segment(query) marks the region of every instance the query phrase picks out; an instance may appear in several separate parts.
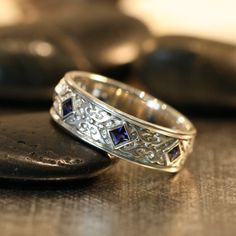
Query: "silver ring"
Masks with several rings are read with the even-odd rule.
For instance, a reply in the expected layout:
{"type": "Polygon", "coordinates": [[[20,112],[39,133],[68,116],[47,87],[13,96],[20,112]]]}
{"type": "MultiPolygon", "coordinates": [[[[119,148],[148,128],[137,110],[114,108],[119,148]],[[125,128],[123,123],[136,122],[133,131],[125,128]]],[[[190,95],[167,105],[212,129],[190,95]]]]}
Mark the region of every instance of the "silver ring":
{"type": "Polygon", "coordinates": [[[191,153],[196,133],[196,130],[191,122],[183,115],[170,106],[146,93],[125,84],[106,77],[86,72],[75,71],[68,72],[55,88],[54,101],[53,106],[50,111],[52,118],[61,126],[77,137],[96,147],[105,151],[109,154],[140,165],[151,168],[169,172],[176,172],[180,170],[189,154],[191,153]]]}

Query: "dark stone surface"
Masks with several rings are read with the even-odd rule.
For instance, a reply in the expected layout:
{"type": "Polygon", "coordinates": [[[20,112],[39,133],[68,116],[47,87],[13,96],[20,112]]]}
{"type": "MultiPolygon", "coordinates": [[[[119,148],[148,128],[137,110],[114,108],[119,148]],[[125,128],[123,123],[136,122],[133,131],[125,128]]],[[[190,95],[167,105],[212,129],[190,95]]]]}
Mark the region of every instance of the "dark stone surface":
{"type": "Polygon", "coordinates": [[[47,101],[51,99],[53,87],[66,71],[77,68],[75,63],[67,50],[61,34],[55,29],[54,30],[44,25],[34,24],[36,25],[23,25],[15,27],[1,28],[0,31],[0,99],[10,100],[47,101]]]}
{"type": "MultiPolygon", "coordinates": [[[[108,4],[90,4],[83,2],[67,4],[63,0],[55,9],[49,4],[49,11],[37,12],[36,19],[32,23],[0,28],[0,99],[10,100],[39,101],[51,101],[52,89],[59,79],[64,75],[66,71],[77,69],[99,73],[122,79],[130,73],[132,64],[137,58],[143,45],[151,36],[145,25],[139,21],[123,14],[117,9],[108,4]],[[63,11],[63,3],[65,6],[63,11]]],[[[28,9],[35,9],[32,6],[28,9]]]]}
{"type": "Polygon", "coordinates": [[[131,66],[138,57],[143,46],[152,38],[151,34],[145,25],[140,21],[124,14],[118,9],[110,5],[98,3],[90,4],[85,2],[82,4],[78,4],[73,11],[64,11],[58,15],[47,15],[46,21],[61,29],[66,34],[70,36],[74,40],[88,60],[90,64],[90,69],[95,72],[104,74],[121,79],[119,76],[124,76],[128,74],[131,66]]]}
{"type": "Polygon", "coordinates": [[[168,36],[159,38],[159,44],[155,51],[145,56],[139,64],[140,68],[139,70],[141,79],[151,93],[167,102],[180,107],[187,107],[193,109],[206,109],[209,113],[209,109],[236,109],[236,45],[231,45],[203,39],[180,36],[168,36]]]}
{"type": "Polygon", "coordinates": [[[0,222],[1,236],[81,236],[124,236],[192,236],[235,236],[236,210],[236,147],[235,143],[236,137],[236,121],[227,118],[223,119],[193,119],[199,132],[194,150],[186,164],[185,168],[176,175],[172,175],[145,168],[122,160],[109,171],[98,177],[87,181],[59,182],[35,184],[18,184],[0,181],[0,201],[1,205],[0,222]]]}
{"type": "Polygon", "coordinates": [[[139,55],[140,49],[152,36],[146,26],[141,21],[123,14],[117,6],[118,0],[103,0],[99,1],[91,0],[84,1],[64,0],[59,1],[55,0],[49,1],[41,1],[31,0],[27,1],[28,7],[36,12],[36,19],[41,22],[46,22],[46,24],[50,24],[58,27],[73,38],[87,57],[93,69],[98,72],[98,71],[114,75],[123,73],[127,69],[128,65],[134,61],[137,57],[139,55]]]}
{"type": "Polygon", "coordinates": [[[0,178],[22,180],[55,180],[85,178],[95,176],[104,171],[114,162],[108,157],[106,153],[97,150],[74,138],[56,126],[51,120],[48,112],[34,112],[22,114],[20,113],[5,114],[1,111],[0,122],[0,178]]]}

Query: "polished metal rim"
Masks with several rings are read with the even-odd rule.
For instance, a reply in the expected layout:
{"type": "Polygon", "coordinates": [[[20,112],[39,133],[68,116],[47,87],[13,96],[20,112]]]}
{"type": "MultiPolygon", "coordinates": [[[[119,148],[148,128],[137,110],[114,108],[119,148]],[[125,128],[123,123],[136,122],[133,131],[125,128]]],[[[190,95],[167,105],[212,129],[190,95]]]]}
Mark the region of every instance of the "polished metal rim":
{"type": "Polygon", "coordinates": [[[75,136],[112,155],[143,166],[160,170],[171,172],[175,172],[181,169],[188,155],[192,151],[196,130],[192,123],[183,115],[173,108],[162,101],[151,96],[143,91],[134,88],[125,84],[109,78],[87,72],[75,71],[66,74],[56,87],[54,97],[54,103],[51,112],[53,119],[75,136]]]}

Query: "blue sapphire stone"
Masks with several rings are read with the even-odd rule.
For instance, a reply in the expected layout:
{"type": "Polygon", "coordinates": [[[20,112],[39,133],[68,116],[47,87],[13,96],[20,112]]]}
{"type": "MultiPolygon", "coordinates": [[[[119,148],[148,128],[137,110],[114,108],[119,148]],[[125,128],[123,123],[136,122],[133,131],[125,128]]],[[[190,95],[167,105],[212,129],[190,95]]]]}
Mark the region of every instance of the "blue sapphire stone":
{"type": "Polygon", "coordinates": [[[178,144],[177,146],[176,146],[168,152],[168,155],[171,162],[175,160],[176,158],[180,156],[181,152],[180,154],[180,149],[178,144]]]}
{"type": "Polygon", "coordinates": [[[63,117],[67,116],[69,114],[73,111],[73,107],[72,100],[73,99],[69,98],[62,103],[62,107],[63,117]]]}
{"type": "Polygon", "coordinates": [[[109,131],[113,142],[115,146],[116,146],[124,142],[129,141],[129,137],[128,133],[125,128],[126,127],[122,126],[120,127],[119,127],[113,130],[109,131]]]}

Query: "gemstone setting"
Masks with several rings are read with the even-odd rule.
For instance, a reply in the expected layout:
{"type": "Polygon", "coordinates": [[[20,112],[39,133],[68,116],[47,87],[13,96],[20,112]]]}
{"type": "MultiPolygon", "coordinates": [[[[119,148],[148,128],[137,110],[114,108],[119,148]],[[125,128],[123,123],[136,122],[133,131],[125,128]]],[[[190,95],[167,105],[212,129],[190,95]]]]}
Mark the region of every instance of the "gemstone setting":
{"type": "Polygon", "coordinates": [[[178,144],[177,146],[173,147],[168,153],[169,160],[172,162],[173,161],[177,159],[181,154],[180,148],[178,144]]]}
{"type": "Polygon", "coordinates": [[[66,99],[66,100],[62,102],[62,112],[63,118],[67,117],[69,115],[73,112],[73,103],[72,98],[70,98],[66,99]]]}
{"type": "Polygon", "coordinates": [[[120,126],[116,128],[109,131],[110,135],[114,145],[116,146],[114,147],[120,146],[130,141],[130,138],[128,133],[124,125],[123,125],[121,126],[120,126]]]}

